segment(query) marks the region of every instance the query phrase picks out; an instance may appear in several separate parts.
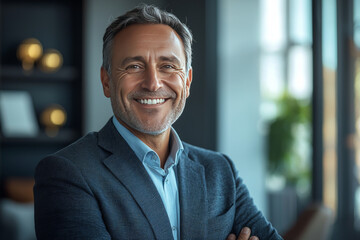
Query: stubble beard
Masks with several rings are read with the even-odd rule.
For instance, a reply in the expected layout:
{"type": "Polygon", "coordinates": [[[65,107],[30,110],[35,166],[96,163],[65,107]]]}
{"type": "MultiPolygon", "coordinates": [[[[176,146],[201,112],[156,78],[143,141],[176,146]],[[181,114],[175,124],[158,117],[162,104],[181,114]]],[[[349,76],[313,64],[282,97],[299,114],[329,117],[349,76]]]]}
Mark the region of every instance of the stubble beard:
{"type": "Polygon", "coordinates": [[[117,98],[115,99],[111,98],[111,103],[115,116],[131,128],[137,131],[145,134],[154,135],[159,135],[166,131],[167,129],[171,127],[174,122],[180,117],[184,109],[186,101],[185,94],[184,94],[181,99],[178,105],[172,110],[170,112],[165,118],[162,122],[155,125],[150,125],[141,121],[131,107],[126,108],[122,111],[119,107],[121,103],[117,98]]]}

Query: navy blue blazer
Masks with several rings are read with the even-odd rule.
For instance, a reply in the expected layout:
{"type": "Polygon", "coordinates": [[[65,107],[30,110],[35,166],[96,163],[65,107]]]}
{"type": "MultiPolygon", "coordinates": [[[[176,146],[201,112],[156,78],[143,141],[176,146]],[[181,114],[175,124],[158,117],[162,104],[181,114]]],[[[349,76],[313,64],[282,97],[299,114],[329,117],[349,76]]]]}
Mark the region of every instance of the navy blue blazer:
{"type": "MultiPolygon", "coordinates": [[[[34,195],[35,199],[35,220],[36,232],[38,240],[47,239],[88,239],[173,239],[172,231],[167,214],[159,194],[147,172],[132,150],[116,129],[110,120],[101,131],[89,134],[62,150],[45,158],[38,164],[35,175],[34,195]]],[[[231,233],[238,233],[245,226],[250,227],[253,233],[261,239],[282,239],[276,231],[255,206],[246,187],[238,176],[232,162],[223,154],[203,149],[184,143],[184,149],[187,157],[178,162],[176,169],[180,202],[180,233],[181,239],[225,239],[231,233]]]]}

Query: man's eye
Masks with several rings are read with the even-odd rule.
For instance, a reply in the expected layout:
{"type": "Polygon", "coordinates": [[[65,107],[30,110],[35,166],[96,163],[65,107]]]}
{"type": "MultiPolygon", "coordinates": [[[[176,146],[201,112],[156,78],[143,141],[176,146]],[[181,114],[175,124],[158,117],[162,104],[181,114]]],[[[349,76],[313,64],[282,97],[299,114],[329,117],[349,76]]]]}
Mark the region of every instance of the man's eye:
{"type": "Polygon", "coordinates": [[[129,73],[138,73],[142,71],[143,69],[144,68],[140,65],[136,64],[133,64],[128,66],[124,69],[129,73]]]}
{"type": "Polygon", "coordinates": [[[131,65],[126,67],[127,71],[129,69],[140,69],[140,66],[138,65],[131,65]]]}
{"type": "Polygon", "coordinates": [[[167,65],[163,65],[162,68],[162,69],[167,70],[172,70],[176,69],[176,67],[172,65],[166,64],[167,65]]]}

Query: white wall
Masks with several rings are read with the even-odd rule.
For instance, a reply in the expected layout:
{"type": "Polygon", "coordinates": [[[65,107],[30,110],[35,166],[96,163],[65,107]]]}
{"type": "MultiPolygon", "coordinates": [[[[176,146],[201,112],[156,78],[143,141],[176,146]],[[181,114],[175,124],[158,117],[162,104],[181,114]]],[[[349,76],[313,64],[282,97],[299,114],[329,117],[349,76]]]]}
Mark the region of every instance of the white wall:
{"type": "Polygon", "coordinates": [[[253,198],[257,206],[266,214],[265,175],[265,162],[263,150],[263,139],[258,127],[260,119],[259,107],[260,103],[259,66],[259,0],[224,0],[219,2],[219,28],[218,51],[219,55],[218,84],[218,107],[218,121],[219,151],[229,155],[236,165],[240,175],[248,187],[253,198]]]}
{"type": "MultiPolygon", "coordinates": [[[[85,0],[84,5],[84,76],[85,108],[85,133],[99,130],[107,121],[112,115],[112,111],[110,101],[103,95],[100,77],[100,69],[102,62],[102,38],[106,28],[116,17],[124,13],[144,1],[136,0],[85,0]]],[[[162,1],[147,1],[146,2],[155,4],[162,1]]]]}

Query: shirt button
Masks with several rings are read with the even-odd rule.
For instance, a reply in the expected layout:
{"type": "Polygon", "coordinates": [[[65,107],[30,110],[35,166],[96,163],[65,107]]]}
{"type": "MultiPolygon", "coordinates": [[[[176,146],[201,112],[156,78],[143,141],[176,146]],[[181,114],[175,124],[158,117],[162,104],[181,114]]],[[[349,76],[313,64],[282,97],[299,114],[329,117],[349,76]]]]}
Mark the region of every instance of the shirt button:
{"type": "Polygon", "coordinates": [[[176,231],[176,227],[174,225],[172,228],[173,231],[176,231]]]}
{"type": "Polygon", "coordinates": [[[169,180],[167,179],[166,178],[165,183],[168,183],[169,180]]]}

